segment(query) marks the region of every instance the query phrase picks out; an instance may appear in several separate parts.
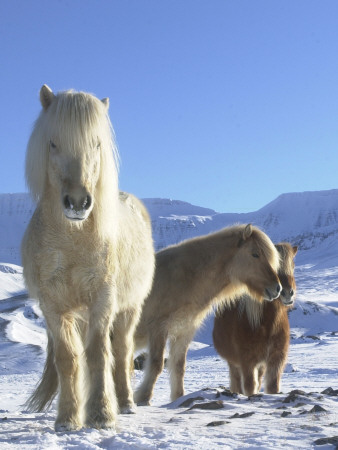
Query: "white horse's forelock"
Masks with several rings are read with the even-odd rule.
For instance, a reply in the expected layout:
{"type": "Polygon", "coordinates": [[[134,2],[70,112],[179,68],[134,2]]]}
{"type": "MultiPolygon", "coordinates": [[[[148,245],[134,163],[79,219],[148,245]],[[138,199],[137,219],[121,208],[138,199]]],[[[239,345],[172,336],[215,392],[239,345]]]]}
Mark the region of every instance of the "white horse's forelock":
{"type": "Polygon", "coordinates": [[[101,154],[100,175],[95,195],[96,205],[96,214],[99,221],[104,220],[105,215],[113,214],[114,206],[113,202],[118,200],[118,168],[119,158],[113,129],[107,111],[108,102],[100,100],[90,94],[72,91],[65,91],[57,94],[53,99],[49,107],[42,110],[34,126],[28,145],[26,155],[26,181],[34,200],[39,201],[43,195],[46,184],[50,141],[57,141],[57,145],[69,152],[75,152],[92,145],[99,145],[101,154]]]}

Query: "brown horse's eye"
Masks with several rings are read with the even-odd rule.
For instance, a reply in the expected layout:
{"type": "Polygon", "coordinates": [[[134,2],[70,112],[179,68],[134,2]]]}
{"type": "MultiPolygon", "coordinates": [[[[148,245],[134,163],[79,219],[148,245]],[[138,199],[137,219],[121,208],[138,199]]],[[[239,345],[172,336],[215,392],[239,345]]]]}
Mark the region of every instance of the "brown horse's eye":
{"type": "Polygon", "coordinates": [[[259,255],[257,253],[253,253],[252,256],[255,258],[259,258],[259,255]]]}

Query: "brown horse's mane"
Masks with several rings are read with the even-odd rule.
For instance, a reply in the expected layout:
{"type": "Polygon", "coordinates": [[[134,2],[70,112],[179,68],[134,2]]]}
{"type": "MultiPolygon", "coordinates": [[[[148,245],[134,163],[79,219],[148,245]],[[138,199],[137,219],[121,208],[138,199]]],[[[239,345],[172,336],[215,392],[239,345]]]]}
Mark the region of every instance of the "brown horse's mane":
{"type": "MultiPolygon", "coordinates": [[[[238,304],[238,313],[240,317],[244,313],[246,313],[252,329],[256,328],[261,324],[263,313],[265,303],[259,302],[252,298],[246,295],[245,295],[239,299],[238,304]]],[[[292,275],[294,270],[294,249],[288,242],[282,242],[275,245],[279,255],[280,255],[278,272],[280,276],[287,275],[292,275]]],[[[234,304],[233,302],[226,306],[231,308],[234,304]]],[[[275,299],[274,302],[280,302],[280,299],[275,299]]],[[[284,308],[288,307],[284,305],[280,305],[284,308]]]]}

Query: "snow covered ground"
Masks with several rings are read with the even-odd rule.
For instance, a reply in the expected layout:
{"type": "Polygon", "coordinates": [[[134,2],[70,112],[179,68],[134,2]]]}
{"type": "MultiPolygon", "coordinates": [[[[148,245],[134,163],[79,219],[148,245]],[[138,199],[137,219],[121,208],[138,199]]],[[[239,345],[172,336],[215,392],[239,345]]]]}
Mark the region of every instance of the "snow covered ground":
{"type": "MultiPolygon", "coordinates": [[[[154,398],[151,407],[138,407],[136,415],[119,415],[117,432],[88,429],[67,433],[54,433],[54,423],[56,412],[55,402],[49,412],[38,414],[27,413],[22,406],[38,380],[43,366],[46,339],[41,316],[37,305],[25,295],[21,267],[10,264],[0,264],[0,449],[148,449],[170,448],[175,449],[245,449],[249,448],[270,449],[286,448],[303,449],[315,448],[324,449],[338,448],[338,261],[330,261],[330,265],[319,261],[315,264],[306,263],[307,258],[300,252],[296,273],[298,289],[296,307],[290,314],[292,337],[288,362],[282,381],[282,393],[275,395],[260,394],[250,398],[240,395],[228,395],[229,382],[227,366],[215,352],[211,344],[212,317],[208,319],[192,344],[188,356],[185,384],[187,396],[169,404],[168,374],[165,369],[156,386],[154,398]]],[[[142,377],[142,372],[135,371],[135,386],[142,377]]]]}

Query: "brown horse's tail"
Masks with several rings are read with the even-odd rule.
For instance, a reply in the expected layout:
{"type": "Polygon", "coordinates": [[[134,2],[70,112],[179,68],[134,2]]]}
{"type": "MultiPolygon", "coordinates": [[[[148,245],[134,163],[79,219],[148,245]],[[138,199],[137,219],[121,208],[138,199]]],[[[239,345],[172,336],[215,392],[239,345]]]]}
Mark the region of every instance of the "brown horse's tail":
{"type": "Polygon", "coordinates": [[[55,364],[54,359],[54,355],[53,344],[50,338],[48,338],[47,356],[42,377],[34,392],[29,398],[24,405],[27,410],[31,412],[41,412],[49,408],[52,402],[56,395],[58,387],[58,378],[55,364]]]}

